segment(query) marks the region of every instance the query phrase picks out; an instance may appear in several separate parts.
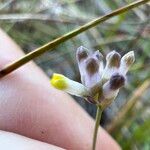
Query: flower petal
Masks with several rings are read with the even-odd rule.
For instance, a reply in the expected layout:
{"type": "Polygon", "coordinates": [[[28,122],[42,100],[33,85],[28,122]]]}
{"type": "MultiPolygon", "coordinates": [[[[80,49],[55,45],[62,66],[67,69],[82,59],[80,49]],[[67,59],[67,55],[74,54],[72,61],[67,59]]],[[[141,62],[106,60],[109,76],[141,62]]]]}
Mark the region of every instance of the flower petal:
{"type": "Polygon", "coordinates": [[[50,81],[51,85],[57,89],[64,91],[70,94],[78,96],[83,97],[89,96],[89,93],[85,86],[80,83],[79,83],[68,78],[63,75],[54,73],[50,81]]]}
{"type": "Polygon", "coordinates": [[[135,60],[134,51],[131,51],[127,53],[121,58],[120,72],[125,75],[128,71],[131,66],[134,62],[135,60]]]}

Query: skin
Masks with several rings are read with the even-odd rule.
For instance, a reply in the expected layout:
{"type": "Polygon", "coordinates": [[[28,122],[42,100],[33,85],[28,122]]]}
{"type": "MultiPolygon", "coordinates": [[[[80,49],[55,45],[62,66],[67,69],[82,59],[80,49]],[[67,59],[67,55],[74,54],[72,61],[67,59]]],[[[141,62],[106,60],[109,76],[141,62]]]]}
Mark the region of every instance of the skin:
{"type": "MultiPolygon", "coordinates": [[[[70,96],[50,86],[49,79],[42,71],[39,67],[36,66],[33,62],[29,62],[29,63],[10,74],[0,80],[0,143],[0,147],[4,147],[5,150],[14,148],[15,150],[32,149],[48,150],[49,149],[54,150],[58,150],[62,148],[72,150],[91,150],[93,132],[94,128],[94,121],[70,96]]],[[[7,64],[19,58],[24,55],[20,48],[0,29],[0,70],[7,64]]],[[[105,130],[100,127],[98,132],[97,149],[106,150],[119,150],[120,148],[118,145],[105,130]]]]}

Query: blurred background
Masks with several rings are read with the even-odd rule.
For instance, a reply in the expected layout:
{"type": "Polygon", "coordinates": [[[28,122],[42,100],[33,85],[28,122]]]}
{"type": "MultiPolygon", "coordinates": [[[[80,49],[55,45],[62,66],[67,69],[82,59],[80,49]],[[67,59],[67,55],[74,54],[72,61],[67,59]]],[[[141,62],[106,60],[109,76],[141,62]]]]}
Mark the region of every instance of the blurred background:
{"type": "MultiPolygon", "coordinates": [[[[114,103],[104,111],[102,118],[102,125],[119,143],[124,150],[150,150],[150,4],[146,4],[135,9],[115,17],[81,34],[60,45],[53,50],[44,54],[35,60],[36,64],[42,68],[49,77],[54,72],[60,73],[72,79],[80,82],[80,77],[79,72],[75,58],[75,53],[77,48],[82,45],[91,50],[99,50],[104,56],[112,50],[116,50],[122,55],[133,49],[136,57],[136,61],[128,74],[128,81],[125,87],[121,89],[120,93],[114,103]]],[[[0,0],[0,27],[8,33],[17,43],[27,53],[44,44],[98,17],[111,12],[116,9],[133,2],[133,0],[85,0],[18,0],[0,0]]],[[[96,109],[94,105],[88,103],[81,99],[74,97],[77,102],[93,117],[95,116],[96,109]]]]}

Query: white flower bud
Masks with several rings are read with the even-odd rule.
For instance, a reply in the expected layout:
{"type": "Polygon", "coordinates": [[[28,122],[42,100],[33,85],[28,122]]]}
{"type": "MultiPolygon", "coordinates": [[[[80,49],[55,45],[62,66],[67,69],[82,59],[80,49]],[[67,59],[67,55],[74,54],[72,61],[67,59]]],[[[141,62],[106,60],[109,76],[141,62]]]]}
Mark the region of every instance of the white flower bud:
{"type": "Polygon", "coordinates": [[[106,65],[111,68],[112,67],[114,67],[119,68],[120,64],[120,61],[121,57],[119,53],[114,50],[112,51],[111,52],[107,54],[106,58],[107,64],[106,65]]]}
{"type": "Polygon", "coordinates": [[[89,50],[86,48],[82,46],[80,46],[77,50],[76,54],[76,58],[78,63],[79,70],[81,78],[81,81],[84,85],[85,81],[85,73],[86,75],[85,68],[85,61],[89,54],[89,50]]]}
{"type": "Polygon", "coordinates": [[[106,57],[106,66],[104,70],[103,75],[102,74],[103,81],[105,81],[109,80],[111,76],[115,73],[119,73],[120,60],[121,58],[120,54],[115,51],[113,51],[109,53],[108,54],[106,57]]]}
{"type": "Polygon", "coordinates": [[[102,60],[103,56],[102,55],[99,51],[94,51],[96,52],[92,53],[89,54],[87,49],[82,46],[78,48],[76,55],[77,59],[80,72],[82,84],[86,86],[87,88],[91,93],[95,93],[97,90],[97,86],[100,82],[101,80],[101,76],[103,75],[100,75],[100,68],[103,69],[102,60]]]}
{"type": "Polygon", "coordinates": [[[100,93],[102,93],[100,98],[99,99],[100,104],[102,108],[104,108],[110,105],[114,99],[115,99],[119,92],[119,89],[124,85],[125,79],[122,75],[116,74],[114,75],[104,84],[102,88],[102,92],[100,93]]]}
{"type": "Polygon", "coordinates": [[[121,73],[124,75],[126,75],[126,74],[131,66],[134,62],[135,60],[134,51],[131,51],[127,53],[121,58],[120,72],[121,73]]]}
{"type": "Polygon", "coordinates": [[[115,74],[110,78],[111,79],[107,81],[103,86],[103,93],[104,97],[108,99],[108,98],[112,98],[115,97],[118,92],[118,89],[123,86],[125,82],[125,78],[121,75],[117,74],[115,74]]]}
{"type": "Polygon", "coordinates": [[[83,60],[88,57],[88,49],[82,46],[81,46],[77,49],[76,56],[78,62],[79,60],[79,62],[83,60]]]}
{"type": "Polygon", "coordinates": [[[98,50],[94,52],[93,56],[97,58],[99,61],[99,74],[101,78],[103,73],[104,68],[103,59],[103,55],[98,51],[100,50],[98,50]]]}

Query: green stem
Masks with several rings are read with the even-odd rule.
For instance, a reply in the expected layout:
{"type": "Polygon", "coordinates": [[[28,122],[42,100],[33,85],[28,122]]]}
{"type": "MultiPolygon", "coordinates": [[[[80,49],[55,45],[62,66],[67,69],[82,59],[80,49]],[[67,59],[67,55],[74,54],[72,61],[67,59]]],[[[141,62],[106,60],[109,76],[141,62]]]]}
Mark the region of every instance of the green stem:
{"type": "Polygon", "coordinates": [[[146,3],[150,1],[150,0],[138,0],[130,4],[120,8],[110,13],[100,17],[94,20],[89,22],[82,26],[54,40],[42,46],[27,54],[21,58],[4,67],[1,71],[0,69],[0,78],[1,78],[13,71],[30,61],[39,56],[45,52],[51,50],[62,43],[89,29],[96,26],[97,25],[113,17],[121,14],[134,8],[146,3]]]}
{"type": "Polygon", "coordinates": [[[92,150],[95,150],[96,146],[97,135],[100,122],[102,113],[102,108],[101,110],[100,106],[97,105],[97,110],[96,115],[95,126],[94,130],[93,139],[92,150]]]}

